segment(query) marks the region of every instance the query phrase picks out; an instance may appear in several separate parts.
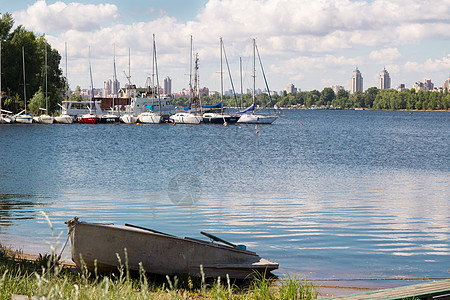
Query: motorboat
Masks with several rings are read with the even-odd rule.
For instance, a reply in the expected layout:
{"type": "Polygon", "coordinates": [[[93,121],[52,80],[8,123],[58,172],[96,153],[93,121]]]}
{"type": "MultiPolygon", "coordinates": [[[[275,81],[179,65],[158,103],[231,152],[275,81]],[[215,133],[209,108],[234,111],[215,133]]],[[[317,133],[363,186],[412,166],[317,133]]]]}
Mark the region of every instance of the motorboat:
{"type": "Polygon", "coordinates": [[[211,234],[204,233],[211,241],[185,237],[183,238],[150,229],[128,224],[122,225],[83,222],[76,217],[66,222],[70,239],[72,259],[75,263],[78,270],[83,271],[86,267],[89,272],[107,273],[117,271],[122,262],[126,261],[129,271],[140,271],[142,267],[147,272],[155,274],[166,275],[188,274],[192,276],[201,276],[203,271],[204,277],[229,277],[235,279],[248,279],[259,273],[266,274],[278,268],[279,264],[262,258],[253,251],[246,250],[244,245],[235,245],[211,234]]]}

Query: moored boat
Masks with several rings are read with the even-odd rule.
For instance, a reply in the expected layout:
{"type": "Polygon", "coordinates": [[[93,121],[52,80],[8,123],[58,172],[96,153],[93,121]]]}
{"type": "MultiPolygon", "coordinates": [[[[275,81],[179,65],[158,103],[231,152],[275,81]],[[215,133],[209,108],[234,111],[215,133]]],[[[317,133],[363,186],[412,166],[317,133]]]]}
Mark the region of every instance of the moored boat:
{"type": "MultiPolygon", "coordinates": [[[[251,277],[259,272],[263,274],[267,273],[278,268],[278,264],[261,258],[254,252],[246,250],[230,243],[223,245],[211,242],[186,237],[182,238],[152,230],[130,225],[122,226],[118,225],[80,222],[76,216],[67,222],[71,245],[72,259],[80,271],[85,267],[91,272],[117,272],[119,265],[118,255],[123,262],[127,259],[129,270],[139,271],[141,263],[146,272],[163,275],[188,274],[194,276],[201,276],[201,267],[206,277],[215,277],[219,276],[223,278],[228,274],[230,278],[243,279],[251,277]]],[[[211,235],[205,234],[209,237],[221,242],[226,242],[211,235]]]]}
{"type": "Polygon", "coordinates": [[[203,119],[201,115],[193,114],[195,113],[183,112],[179,112],[181,113],[177,113],[169,117],[169,118],[172,123],[179,124],[200,124],[200,121],[201,123],[203,119]]]}
{"type": "Polygon", "coordinates": [[[89,124],[97,124],[98,122],[98,120],[97,115],[91,114],[84,114],[86,115],[79,116],[78,119],[78,123],[89,124]]]}

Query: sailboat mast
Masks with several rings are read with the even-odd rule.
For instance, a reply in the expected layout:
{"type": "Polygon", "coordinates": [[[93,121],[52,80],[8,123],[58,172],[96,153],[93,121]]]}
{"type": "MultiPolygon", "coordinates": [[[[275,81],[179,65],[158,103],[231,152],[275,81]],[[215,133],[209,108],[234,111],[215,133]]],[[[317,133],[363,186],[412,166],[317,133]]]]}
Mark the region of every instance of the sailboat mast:
{"type": "Polygon", "coordinates": [[[46,114],[48,114],[48,83],[47,66],[47,62],[48,64],[47,57],[47,42],[45,42],[45,91],[46,109],[46,114]]]}
{"type": "Polygon", "coordinates": [[[68,66],[67,62],[68,58],[67,57],[68,54],[66,53],[68,52],[67,49],[67,42],[65,42],[65,65],[66,81],[65,85],[66,97],[66,102],[68,99],[68,75],[67,64],[68,66]]]}
{"type": "Polygon", "coordinates": [[[91,84],[91,104],[90,102],[91,111],[92,113],[92,105],[94,105],[94,110],[95,108],[94,91],[92,75],[91,64],[90,47],[89,48],[89,68],[91,84]]]}
{"type": "Polygon", "coordinates": [[[26,101],[27,103],[26,98],[26,84],[25,67],[25,63],[24,52],[24,48],[22,45],[23,67],[23,71],[24,87],[24,99],[25,111],[25,115],[26,113],[27,106],[26,101]]]}
{"type": "Polygon", "coordinates": [[[155,67],[157,84],[156,86],[158,98],[159,106],[159,112],[161,116],[162,114],[162,107],[159,89],[159,80],[157,62],[157,58],[156,60],[157,54],[155,38],[155,36],[153,33],[153,41],[154,57],[155,67]]]}
{"type": "Polygon", "coordinates": [[[223,115],[223,73],[222,56],[222,37],[220,37],[220,70],[221,88],[221,104],[222,102],[221,108],[221,112],[223,115]]]}
{"type": "Polygon", "coordinates": [[[243,85],[242,68],[242,57],[240,57],[240,82],[241,86],[240,84],[241,100],[241,108],[245,107],[244,106],[243,101],[243,85]]]}
{"type": "Polygon", "coordinates": [[[189,63],[189,90],[190,88],[189,95],[189,107],[191,107],[192,103],[193,92],[192,79],[192,65],[193,47],[193,38],[191,34],[190,39],[190,51],[189,58],[190,56],[189,63]]]}
{"type": "MultiPolygon", "coordinates": [[[[114,45],[114,51],[113,64],[114,68],[113,89],[114,100],[117,100],[117,104],[116,102],[118,113],[119,118],[120,116],[119,103],[117,85],[117,80],[116,67],[116,63],[115,46],[115,42],[114,45]]],[[[115,101],[113,101],[113,113],[114,111],[114,107],[115,101]]]]}
{"type": "MultiPolygon", "coordinates": [[[[253,91],[252,96],[253,106],[255,109],[255,98],[256,80],[256,63],[255,58],[256,60],[255,50],[256,46],[255,39],[253,39],[253,91]]],[[[254,113],[254,108],[253,110],[253,115],[254,113]]]]}
{"type": "Polygon", "coordinates": [[[2,95],[1,86],[2,88],[1,81],[1,49],[2,45],[1,42],[1,38],[0,41],[0,116],[2,112],[2,95]]]}

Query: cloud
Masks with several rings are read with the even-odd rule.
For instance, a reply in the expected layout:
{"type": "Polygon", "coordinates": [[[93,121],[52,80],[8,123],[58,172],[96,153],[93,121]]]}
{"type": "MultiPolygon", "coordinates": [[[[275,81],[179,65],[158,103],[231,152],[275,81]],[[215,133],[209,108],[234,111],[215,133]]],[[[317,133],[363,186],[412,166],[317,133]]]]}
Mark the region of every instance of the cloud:
{"type": "Polygon", "coordinates": [[[87,5],[75,2],[68,4],[59,1],[48,6],[45,0],[36,1],[36,2],[25,10],[14,12],[12,16],[16,19],[16,24],[21,24],[28,28],[44,33],[49,32],[59,32],[68,30],[85,31],[91,31],[100,29],[102,22],[116,20],[119,16],[117,6],[112,4],[87,5]]]}
{"type": "MultiPolygon", "coordinates": [[[[117,6],[113,4],[86,5],[75,2],[66,4],[60,1],[52,4],[39,0],[25,10],[12,13],[18,24],[22,24],[28,29],[46,33],[53,46],[63,53],[64,42],[68,41],[72,73],[87,69],[87,52],[90,44],[95,77],[106,80],[111,75],[113,43],[116,47],[118,70],[127,69],[129,47],[132,54],[131,64],[133,79],[142,78],[140,82],[145,82],[145,77],[151,68],[151,34],[156,33],[158,52],[158,62],[162,75],[174,77],[174,86],[182,87],[180,82],[186,82],[185,75],[188,71],[189,36],[194,35],[194,46],[200,57],[200,72],[203,84],[208,85],[213,77],[217,76],[219,51],[218,44],[219,37],[223,37],[230,62],[236,64],[238,57],[251,55],[251,37],[256,39],[266,70],[270,70],[277,85],[284,87],[288,81],[300,81],[310,86],[331,81],[334,75],[337,84],[348,81],[356,64],[365,72],[365,78],[376,77],[383,66],[397,66],[395,70],[413,71],[448,69],[447,59],[432,59],[419,62],[410,54],[421,50],[408,51],[403,47],[420,48],[429,40],[437,41],[446,46],[450,37],[450,0],[407,0],[403,1],[375,0],[209,0],[192,21],[180,22],[169,11],[162,11],[156,7],[146,12],[159,12],[146,21],[129,23],[126,17],[120,15],[117,6]]],[[[74,80],[87,81],[86,71],[73,76],[74,80]]]]}
{"type": "Polygon", "coordinates": [[[397,48],[386,48],[384,49],[376,50],[372,51],[369,55],[369,57],[373,62],[377,63],[381,62],[384,64],[393,62],[403,57],[397,48]]]}

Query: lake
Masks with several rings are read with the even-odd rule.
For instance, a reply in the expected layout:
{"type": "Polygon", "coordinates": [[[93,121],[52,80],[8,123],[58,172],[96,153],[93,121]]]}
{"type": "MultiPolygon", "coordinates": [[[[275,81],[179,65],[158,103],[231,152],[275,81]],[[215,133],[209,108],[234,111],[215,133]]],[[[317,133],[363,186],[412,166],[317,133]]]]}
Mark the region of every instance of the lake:
{"type": "Polygon", "coordinates": [[[303,110],[282,110],[284,116],[271,125],[179,125],[83,125],[0,125],[0,242],[33,254],[49,252],[53,240],[50,228],[40,211],[46,212],[52,223],[61,248],[67,237],[65,222],[76,215],[82,220],[95,222],[130,223],[181,236],[201,238],[200,231],[205,231],[237,244],[243,244],[263,257],[279,263],[280,267],[276,274],[282,276],[296,274],[316,279],[341,278],[363,278],[386,279],[431,277],[436,278],[450,278],[450,114],[445,112],[303,110]]]}

